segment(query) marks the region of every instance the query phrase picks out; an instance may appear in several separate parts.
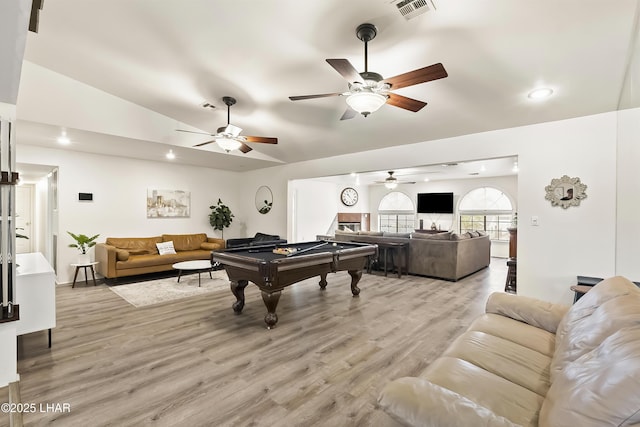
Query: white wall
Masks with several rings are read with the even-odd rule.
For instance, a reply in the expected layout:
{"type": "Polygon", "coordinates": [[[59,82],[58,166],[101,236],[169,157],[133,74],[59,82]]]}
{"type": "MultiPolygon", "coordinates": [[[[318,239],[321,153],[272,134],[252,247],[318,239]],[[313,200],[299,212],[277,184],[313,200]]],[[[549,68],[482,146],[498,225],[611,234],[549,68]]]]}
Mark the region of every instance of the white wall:
{"type": "Polygon", "coordinates": [[[575,283],[576,275],[607,277],[615,273],[615,248],[616,112],[526,127],[516,134],[519,148],[518,211],[518,293],[555,301],[571,302],[572,296],[568,286],[575,283]],[[554,207],[545,199],[545,186],[549,184],[552,178],[558,178],[565,174],[571,177],[579,177],[586,186],[587,197],[579,206],[566,209],[554,207]],[[531,226],[531,216],[538,216],[540,226],[531,226]]]}
{"type": "Polygon", "coordinates": [[[334,219],[341,205],[337,196],[336,198],[336,184],[311,180],[297,180],[290,183],[290,190],[293,194],[293,228],[290,241],[295,242],[308,241],[315,240],[317,235],[322,235],[326,234],[334,219]]]}
{"type": "Polygon", "coordinates": [[[243,195],[237,173],[173,164],[169,162],[156,162],[51,149],[26,145],[22,142],[18,147],[18,161],[24,163],[57,165],[59,169],[59,206],[58,219],[59,223],[57,280],[60,284],[72,281],[72,268],[68,265],[76,260],[77,251],[67,246],[74,241],[65,233],[69,231],[89,235],[100,234],[99,241],[103,242],[107,237],[148,236],[177,233],[206,233],[210,236],[221,237],[220,232],[213,230],[208,221],[209,206],[216,203],[219,198],[230,207],[235,216],[232,226],[224,231],[225,239],[241,235],[242,224],[247,222],[240,200],[243,195]],[[191,192],[191,218],[159,218],[147,219],[146,214],[147,188],[186,190],[191,192]],[[78,192],[93,193],[93,202],[78,202],[78,192]]]}
{"type": "MultiPolygon", "coordinates": [[[[423,165],[426,158],[432,164],[517,155],[520,169],[517,186],[519,223],[518,240],[518,285],[519,293],[554,301],[571,302],[572,296],[569,286],[574,283],[576,275],[609,276],[615,271],[614,252],[615,247],[616,111],[592,116],[463,136],[304,162],[249,172],[243,175],[243,186],[256,186],[269,178],[277,191],[289,191],[287,212],[292,213],[292,192],[286,189],[289,180],[343,174],[361,170],[390,170],[423,165]],[[580,178],[587,186],[587,199],[579,206],[565,210],[559,207],[553,207],[545,199],[545,187],[551,180],[566,175],[580,178]],[[530,226],[530,218],[535,215],[539,216],[540,226],[530,226]]],[[[277,216],[278,230],[285,231],[290,217],[281,212],[277,216]]]]}
{"type": "Polygon", "coordinates": [[[640,135],[640,108],[628,110],[618,112],[619,125],[618,138],[617,196],[617,216],[616,220],[617,226],[616,234],[617,238],[616,251],[616,274],[623,275],[634,281],[640,281],[640,262],[638,262],[638,250],[640,239],[640,180],[638,172],[638,161],[640,157],[640,145],[637,140],[640,135]]]}

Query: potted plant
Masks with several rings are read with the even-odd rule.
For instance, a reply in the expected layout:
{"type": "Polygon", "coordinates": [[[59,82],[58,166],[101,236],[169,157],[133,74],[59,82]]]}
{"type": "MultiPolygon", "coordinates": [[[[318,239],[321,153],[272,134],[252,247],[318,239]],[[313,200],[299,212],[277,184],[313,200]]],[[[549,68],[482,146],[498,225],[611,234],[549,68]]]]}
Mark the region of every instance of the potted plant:
{"type": "Polygon", "coordinates": [[[96,245],[95,241],[99,236],[99,234],[89,237],[83,234],[76,234],[66,231],[76,242],[68,245],[69,247],[73,247],[79,250],[80,254],[78,259],[78,263],[82,264],[90,262],[90,258],[88,253],[88,249],[96,245]]]}
{"type": "Polygon", "coordinates": [[[224,205],[219,198],[217,204],[210,206],[211,212],[209,215],[209,221],[211,226],[216,230],[220,230],[222,233],[222,238],[224,238],[224,228],[229,227],[232,222],[234,216],[228,206],[224,205]]]}

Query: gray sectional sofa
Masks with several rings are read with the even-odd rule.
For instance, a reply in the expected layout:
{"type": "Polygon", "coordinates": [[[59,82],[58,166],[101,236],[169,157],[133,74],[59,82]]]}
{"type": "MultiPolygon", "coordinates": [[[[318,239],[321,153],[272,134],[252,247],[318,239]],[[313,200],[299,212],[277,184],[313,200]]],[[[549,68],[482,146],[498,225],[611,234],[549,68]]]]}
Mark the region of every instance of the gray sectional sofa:
{"type": "Polygon", "coordinates": [[[420,275],[455,281],[474,273],[488,266],[490,262],[490,238],[483,233],[479,232],[459,234],[450,232],[446,232],[435,234],[411,233],[354,232],[336,231],[335,240],[370,243],[374,244],[378,242],[403,242],[408,243],[408,274],[420,275]]]}

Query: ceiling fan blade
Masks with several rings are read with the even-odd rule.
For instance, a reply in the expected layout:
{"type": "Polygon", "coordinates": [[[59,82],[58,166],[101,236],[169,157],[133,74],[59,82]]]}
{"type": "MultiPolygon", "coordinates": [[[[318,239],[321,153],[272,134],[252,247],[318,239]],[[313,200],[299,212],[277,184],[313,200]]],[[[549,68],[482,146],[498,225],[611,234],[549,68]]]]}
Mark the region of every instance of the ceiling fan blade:
{"type": "Polygon", "coordinates": [[[296,96],[290,96],[289,99],[293,101],[309,99],[319,98],[336,96],[340,96],[343,94],[341,93],[329,93],[325,94],[310,95],[296,96]]]}
{"type": "Polygon", "coordinates": [[[252,149],[252,148],[245,144],[242,144],[239,148],[238,150],[245,154],[253,150],[252,149]]]}
{"type": "Polygon", "coordinates": [[[387,100],[387,104],[407,110],[411,111],[416,112],[423,108],[428,103],[421,101],[417,100],[400,95],[393,93],[388,93],[389,97],[387,100]]]}
{"type": "Polygon", "coordinates": [[[350,107],[348,105],[344,113],[340,119],[341,120],[346,120],[351,119],[357,115],[357,112],[353,109],[350,107]]]}
{"type": "Polygon", "coordinates": [[[271,137],[249,136],[243,136],[247,143],[248,142],[260,143],[277,144],[279,139],[271,137]]]}
{"type": "Polygon", "coordinates": [[[385,79],[384,82],[391,84],[392,89],[396,89],[443,78],[449,76],[441,63],[437,63],[432,65],[389,78],[385,79]]]}
{"type": "Polygon", "coordinates": [[[211,141],[207,141],[199,144],[194,145],[194,147],[198,147],[213,143],[216,141],[214,140],[209,140],[211,141]]]}
{"type": "Polygon", "coordinates": [[[180,132],[191,133],[204,135],[208,135],[213,136],[213,134],[202,132],[194,131],[179,129],[175,129],[175,130],[180,132]]]}
{"type": "Polygon", "coordinates": [[[361,76],[358,72],[353,66],[347,59],[326,59],[327,64],[328,63],[340,74],[350,83],[357,82],[364,82],[361,76]]]}

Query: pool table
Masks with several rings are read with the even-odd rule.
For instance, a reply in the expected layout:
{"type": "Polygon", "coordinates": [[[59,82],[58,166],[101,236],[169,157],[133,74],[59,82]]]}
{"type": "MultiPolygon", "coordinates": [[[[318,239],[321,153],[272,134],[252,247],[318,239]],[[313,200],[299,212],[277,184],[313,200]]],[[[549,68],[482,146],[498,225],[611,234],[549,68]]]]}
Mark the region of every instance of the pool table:
{"type": "Polygon", "coordinates": [[[282,290],[290,285],[315,276],[320,276],[319,286],[323,291],[327,285],[326,277],[329,272],[347,271],[351,277],[351,293],[358,297],[360,290],[357,286],[368,258],[377,255],[377,246],[373,245],[347,242],[313,241],[291,244],[284,244],[246,247],[212,252],[212,262],[218,262],[225,268],[231,283],[231,290],[237,300],[232,307],[237,314],[241,313],[245,303],[244,290],[250,281],[260,288],[267,313],[264,319],[268,329],[274,327],[278,321],[276,309],[282,290]],[[277,254],[272,251],[277,248],[282,251],[295,250],[292,254],[277,254]]]}

